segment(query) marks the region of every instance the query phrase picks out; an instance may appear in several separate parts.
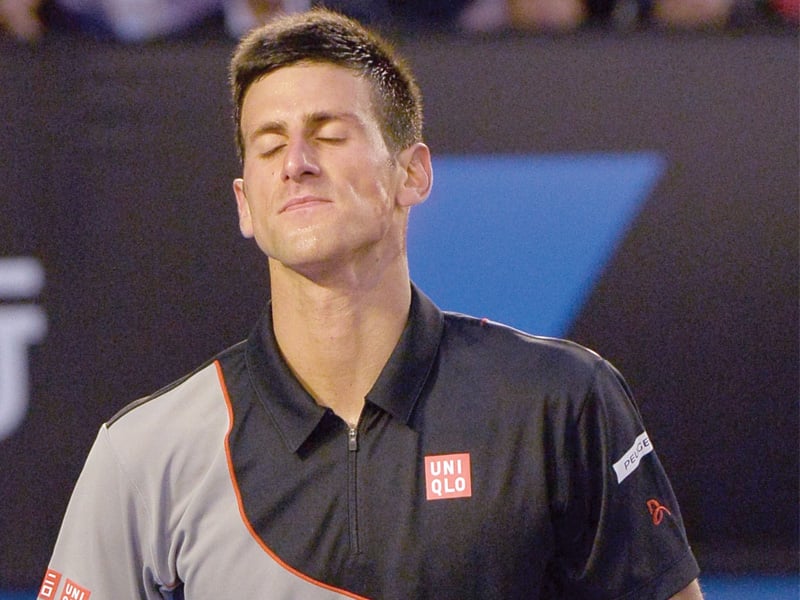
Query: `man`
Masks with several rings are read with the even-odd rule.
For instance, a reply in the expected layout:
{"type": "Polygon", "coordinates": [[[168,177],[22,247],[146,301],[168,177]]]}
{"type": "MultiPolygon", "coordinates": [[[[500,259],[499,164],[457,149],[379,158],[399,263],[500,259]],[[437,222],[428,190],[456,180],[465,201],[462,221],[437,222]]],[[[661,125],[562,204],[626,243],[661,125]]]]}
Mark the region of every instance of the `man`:
{"type": "Polygon", "coordinates": [[[430,152],[422,142],[421,96],[406,66],[380,40],[345,17],[319,10],[282,19],[251,33],[239,46],[230,70],[243,175],[234,182],[241,232],[254,239],[269,260],[272,302],[251,336],[177,383],[126,408],[102,427],[71,500],[39,598],[49,598],[63,590],[94,600],[128,598],[376,598],[397,599],[628,598],[633,599],[700,598],[695,560],[690,552],[675,499],[621,376],[600,357],[570,342],[537,338],[494,323],[442,312],[410,283],[405,247],[408,210],[427,199],[432,183],[430,152]]]}

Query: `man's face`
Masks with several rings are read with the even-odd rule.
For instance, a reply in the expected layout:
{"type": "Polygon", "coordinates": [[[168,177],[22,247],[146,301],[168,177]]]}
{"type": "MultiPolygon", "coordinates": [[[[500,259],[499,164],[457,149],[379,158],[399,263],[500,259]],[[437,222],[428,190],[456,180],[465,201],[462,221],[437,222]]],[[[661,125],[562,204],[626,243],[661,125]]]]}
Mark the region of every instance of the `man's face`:
{"type": "Polygon", "coordinates": [[[367,264],[381,265],[404,251],[404,233],[407,210],[397,198],[406,176],[402,160],[395,160],[386,145],[376,118],[369,81],[347,69],[326,63],[308,63],[281,68],[256,81],[246,93],[241,112],[241,126],[245,152],[243,178],[234,182],[242,234],[254,238],[264,253],[289,269],[311,277],[329,275],[339,270],[367,264]]]}

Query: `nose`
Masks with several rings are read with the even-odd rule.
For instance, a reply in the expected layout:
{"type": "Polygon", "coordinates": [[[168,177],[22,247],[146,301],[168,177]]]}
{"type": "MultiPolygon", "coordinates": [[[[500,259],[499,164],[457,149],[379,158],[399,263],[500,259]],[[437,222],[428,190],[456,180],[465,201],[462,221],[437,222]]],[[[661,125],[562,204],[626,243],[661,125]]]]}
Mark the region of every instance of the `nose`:
{"type": "Polygon", "coordinates": [[[320,170],[314,150],[306,141],[302,140],[293,140],[288,143],[284,159],[282,171],[282,180],[287,181],[291,180],[298,181],[306,176],[318,175],[320,170]]]}

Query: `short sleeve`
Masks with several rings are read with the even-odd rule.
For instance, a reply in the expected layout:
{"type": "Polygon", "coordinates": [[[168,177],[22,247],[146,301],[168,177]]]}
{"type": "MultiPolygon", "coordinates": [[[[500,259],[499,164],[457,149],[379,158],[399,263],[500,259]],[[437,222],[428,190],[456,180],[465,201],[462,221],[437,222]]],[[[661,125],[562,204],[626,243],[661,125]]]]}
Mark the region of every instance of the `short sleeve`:
{"type": "Polygon", "coordinates": [[[563,446],[568,456],[560,457],[557,479],[555,522],[557,557],[552,566],[553,596],[562,598],[664,600],[686,587],[698,574],[699,569],[689,547],[677,501],[625,381],[609,363],[600,361],[595,371],[593,381],[574,422],[568,424],[564,435],[568,438],[563,446]]]}
{"type": "Polygon", "coordinates": [[[38,598],[90,598],[94,600],[138,599],[163,598],[157,586],[146,581],[152,572],[147,559],[149,553],[141,531],[151,519],[138,492],[119,467],[109,440],[107,427],[103,426],[91,450],[71,497],[41,590],[38,598]]]}

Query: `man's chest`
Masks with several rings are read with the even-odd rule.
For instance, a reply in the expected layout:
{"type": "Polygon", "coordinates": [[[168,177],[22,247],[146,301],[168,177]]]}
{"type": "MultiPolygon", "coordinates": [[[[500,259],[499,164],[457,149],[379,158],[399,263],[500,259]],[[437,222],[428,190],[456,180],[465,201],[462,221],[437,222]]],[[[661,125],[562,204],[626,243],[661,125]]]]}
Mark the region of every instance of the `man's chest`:
{"type": "Polygon", "coordinates": [[[355,431],[331,415],[297,452],[289,452],[264,413],[251,414],[232,431],[230,446],[232,481],[241,500],[244,519],[262,545],[291,567],[313,578],[372,597],[388,598],[461,597],[513,597],[536,586],[552,549],[545,467],[531,448],[523,456],[517,448],[503,447],[491,431],[465,427],[411,428],[376,410],[365,414],[355,431]],[[259,444],[237,442],[258,439],[259,444]]]}

